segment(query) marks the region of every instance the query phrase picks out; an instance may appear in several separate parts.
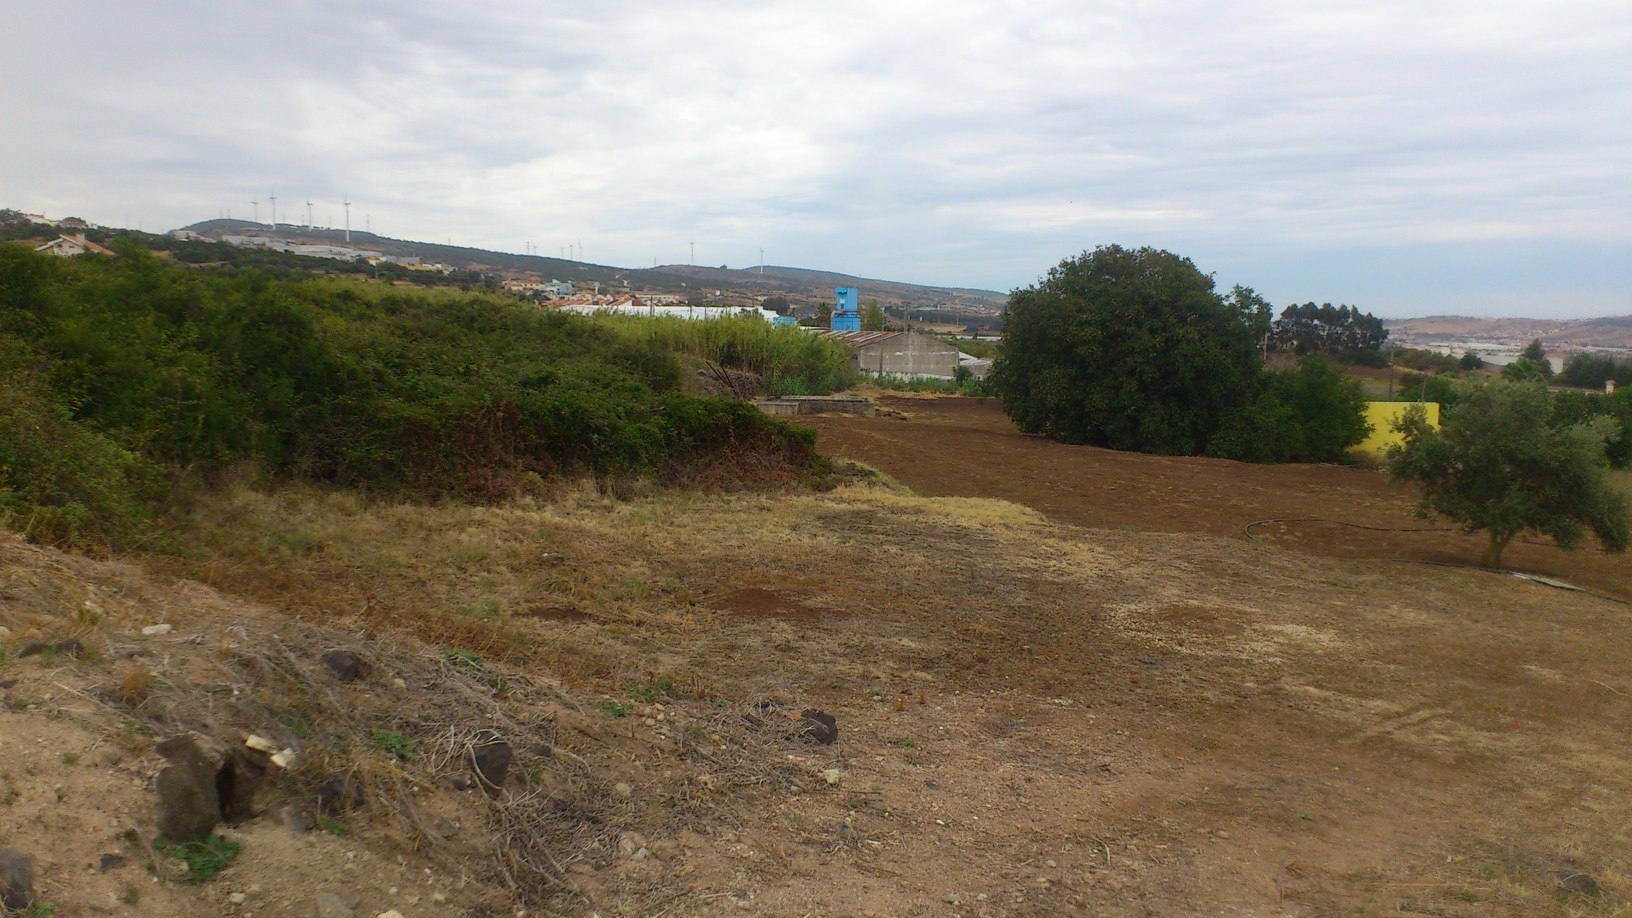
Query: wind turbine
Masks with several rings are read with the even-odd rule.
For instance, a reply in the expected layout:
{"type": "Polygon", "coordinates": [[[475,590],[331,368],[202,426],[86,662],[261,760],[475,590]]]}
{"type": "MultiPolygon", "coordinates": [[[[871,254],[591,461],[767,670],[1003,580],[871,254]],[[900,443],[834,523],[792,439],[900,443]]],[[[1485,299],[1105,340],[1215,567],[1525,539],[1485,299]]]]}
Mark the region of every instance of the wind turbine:
{"type": "Polygon", "coordinates": [[[343,206],[345,210],[345,242],[350,243],[349,214],[349,209],[351,205],[349,194],[343,196],[343,206]]]}
{"type": "Polygon", "coordinates": [[[272,230],[275,232],[277,228],[278,218],[276,207],[277,196],[274,191],[268,195],[271,206],[271,220],[272,230]]]}
{"type": "Polygon", "coordinates": [[[253,220],[257,225],[259,221],[258,214],[258,201],[252,200],[251,202],[253,210],[253,220]]]}
{"type": "Polygon", "coordinates": [[[760,274],[763,275],[764,273],[764,249],[760,247],[759,251],[760,257],[760,274]]]}
{"type": "Polygon", "coordinates": [[[313,229],[312,201],[308,198],[306,203],[307,211],[307,232],[311,233],[313,229]]]}

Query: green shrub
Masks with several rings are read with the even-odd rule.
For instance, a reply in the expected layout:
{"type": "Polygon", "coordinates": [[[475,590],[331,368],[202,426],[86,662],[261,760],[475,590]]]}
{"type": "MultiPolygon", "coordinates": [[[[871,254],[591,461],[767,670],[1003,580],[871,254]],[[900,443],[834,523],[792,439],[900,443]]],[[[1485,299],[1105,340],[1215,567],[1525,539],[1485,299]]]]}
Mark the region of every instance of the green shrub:
{"type": "Polygon", "coordinates": [[[400,288],[350,279],[199,269],[167,264],[126,240],[118,258],[64,261],[9,244],[0,251],[0,515],[43,540],[114,543],[135,538],[162,474],[211,476],[245,461],[276,475],[417,495],[502,496],[517,473],[583,472],[725,482],[775,466],[783,476],[820,471],[811,435],[730,400],[682,394],[678,354],[697,355],[760,373],[774,387],[827,391],[848,381],[848,355],[839,343],[754,320],[699,323],[595,320],[552,312],[484,293],[400,288]]]}
{"type": "Polygon", "coordinates": [[[231,864],[241,851],[243,845],[213,834],[201,841],[174,844],[162,839],[155,840],[155,849],[180,859],[187,867],[186,881],[195,884],[211,879],[231,864]]]}

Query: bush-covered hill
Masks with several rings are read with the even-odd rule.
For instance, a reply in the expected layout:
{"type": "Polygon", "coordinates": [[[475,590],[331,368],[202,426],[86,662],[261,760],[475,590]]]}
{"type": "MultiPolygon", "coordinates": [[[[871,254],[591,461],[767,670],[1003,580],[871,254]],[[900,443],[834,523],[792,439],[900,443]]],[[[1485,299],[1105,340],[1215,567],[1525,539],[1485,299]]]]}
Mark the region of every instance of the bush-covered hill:
{"type": "Polygon", "coordinates": [[[335,277],[274,277],[260,271],[202,270],[167,263],[135,244],[123,244],[118,258],[61,260],[18,245],[0,246],[0,514],[44,541],[124,543],[140,535],[146,513],[168,483],[247,463],[281,476],[429,496],[502,494],[529,477],[569,472],[729,484],[744,480],[788,480],[817,468],[813,433],[766,418],[745,403],[683,393],[675,348],[661,336],[618,333],[589,319],[551,313],[487,294],[404,288],[335,277]]]}

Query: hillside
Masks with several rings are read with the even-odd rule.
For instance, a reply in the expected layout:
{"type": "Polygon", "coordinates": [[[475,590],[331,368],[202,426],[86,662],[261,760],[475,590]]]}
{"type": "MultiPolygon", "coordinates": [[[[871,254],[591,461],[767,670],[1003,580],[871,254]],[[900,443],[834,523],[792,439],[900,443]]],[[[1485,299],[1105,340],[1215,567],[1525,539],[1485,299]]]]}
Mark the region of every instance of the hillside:
{"type": "MultiPolygon", "coordinates": [[[[735,269],[686,265],[664,265],[653,268],[623,268],[543,256],[519,255],[445,244],[400,240],[352,229],[349,244],[341,230],[281,225],[276,236],[300,243],[344,245],[394,256],[417,256],[426,262],[447,264],[457,268],[519,276],[524,274],[569,281],[580,287],[598,283],[606,290],[644,290],[686,296],[700,289],[749,302],[768,295],[784,295],[800,306],[831,302],[834,286],[856,286],[887,305],[908,309],[938,309],[975,315],[994,315],[1002,311],[1007,295],[994,291],[926,286],[813,270],[775,266],[735,269]]],[[[270,235],[269,226],[241,220],[211,219],[183,228],[215,240],[227,235],[270,235]]]]}
{"type": "Polygon", "coordinates": [[[585,482],[501,506],[419,505],[322,490],[225,488],[199,505],[180,552],[103,562],[0,539],[0,637],[8,651],[0,701],[0,772],[9,818],[2,843],[34,857],[34,890],[62,915],[513,916],[911,916],[1438,914],[1446,916],[1620,915],[1631,889],[1632,763],[1620,727],[1632,713],[1632,643],[1623,559],[1526,544],[1518,562],[1591,588],[1579,592],[1453,566],[1475,555],[1463,534],[1422,531],[1407,498],[1372,471],[1331,466],[1257,466],[1071,447],[1018,435],[990,404],[899,398],[900,418],[819,418],[829,449],[890,465],[925,491],[1010,495],[921,497],[872,483],[817,493],[612,496],[585,482]],[[255,790],[218,831],[242,850],[214,879],[184,883],[179,860],[152,846],[165,740],[189,732],[234,748],[250,733],[296,751],[291,769],[231,772],[255,790]],[[510,750],[507,770],[478,772],[497,742],[510,750]],[[1322,526],[1315,515],[1377,528],[1322,526]]]}
{"type": "Polygon", "coordinates": [[[1460,316],[1429,316],[1418,318],[1386,321],[1391,343],[1412,346],[1468,341],[1518,345],[1540,338],[1549,348],[1590,348],[1617,349],[1632,348],[1632,316],[1607,317],[1571,320],[1543,320],[1520,318],[1483,318],[1460,316]]]}

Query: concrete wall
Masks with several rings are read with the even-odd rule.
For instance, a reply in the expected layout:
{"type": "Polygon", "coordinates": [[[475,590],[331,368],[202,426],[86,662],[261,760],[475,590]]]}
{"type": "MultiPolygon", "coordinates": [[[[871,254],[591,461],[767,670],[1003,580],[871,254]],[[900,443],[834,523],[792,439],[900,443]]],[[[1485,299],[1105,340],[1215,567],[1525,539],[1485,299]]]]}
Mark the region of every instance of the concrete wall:
{"type": "Polygon", "coordinates": [[[1389,426],[1414,405],[1420,404],[1424,407],[1429,424],[1435,428],[1439,427],[1440,407],[1439,403],[1391,402],[1368,402],[1366,406],[1366,419],[1373,429],[1367,438],[1354,449],[1380,457],[1388,446],[1400,443],[1402,437],[1389,426]]]}
{"type": "Polygon", "coordinates": [[[931,336],[902,332],[879,341],[856,347],[856,366],[861,372],[872,375],[885,375],[903,377],[925,377],[953,379],[959,362],[959,353],[954,346],[931,336]]]}

